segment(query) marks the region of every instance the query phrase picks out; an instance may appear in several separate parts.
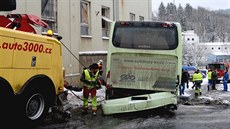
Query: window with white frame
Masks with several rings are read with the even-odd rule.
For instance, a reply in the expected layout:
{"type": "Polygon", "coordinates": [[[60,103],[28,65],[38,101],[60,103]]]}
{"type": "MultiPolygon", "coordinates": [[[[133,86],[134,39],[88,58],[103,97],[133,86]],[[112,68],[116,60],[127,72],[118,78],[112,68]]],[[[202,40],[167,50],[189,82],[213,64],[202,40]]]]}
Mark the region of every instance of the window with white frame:
{"type": "Polygon", "coordinates": [[[90,35],[90,2],[82,0],[81,0],[80,5],[80,21],[81,31],[81,35],[90,35]]]}
{"type": "Polygon", "coordinates": [[[144,21],[144,17],[143,16],[139,16],[139,21],[144,21]]]}
{"type": "Polygon", "coordinates": [[[130,14],[130,21],[135,21],[135,14],[131,13],[130,14]]]}
{"type": "Polygon", "coordinates": [[[109,33],[110,29],[109,31],[110,26],[109,28],[111,20],[109,19],[110,17],[110,8],[108,7],[102,6],[101,10],[102,20],[102,37],[109,37],[109,33]]]}

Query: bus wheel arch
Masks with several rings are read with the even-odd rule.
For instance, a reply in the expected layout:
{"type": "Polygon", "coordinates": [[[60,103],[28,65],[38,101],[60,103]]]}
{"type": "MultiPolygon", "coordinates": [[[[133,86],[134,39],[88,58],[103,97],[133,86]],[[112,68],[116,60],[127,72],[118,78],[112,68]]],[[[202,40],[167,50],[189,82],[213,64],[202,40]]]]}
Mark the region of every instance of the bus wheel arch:
{"type": "Polygon", "coordinates": [[[35,126],[39,125],[43,121],[47,114],[50,106],[53,104],[55,97],[55,90],[54,85],[51,79],[48,77],[44,75],[37,75],[28,80],[24,87],[20,92],[19,102],[20,108],[20,112],[21,112],[19,116],[23,117],[22,118],[23,124],[24,122],[28,123],[28,126],[35,126]]]}

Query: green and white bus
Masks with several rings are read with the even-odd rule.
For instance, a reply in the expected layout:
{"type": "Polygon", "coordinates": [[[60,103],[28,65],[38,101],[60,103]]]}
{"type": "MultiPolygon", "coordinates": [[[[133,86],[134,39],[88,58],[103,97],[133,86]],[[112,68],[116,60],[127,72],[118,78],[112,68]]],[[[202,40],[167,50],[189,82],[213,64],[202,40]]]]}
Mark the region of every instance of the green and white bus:
{"type": "Polygon", "coordinates": [[[103,114],[112,114],[139,111],[162,107],[167,107],[171,109],[177,109],[177,90],[180,82],[182,63],[182,53],[181,30],[180,24],[175,22],[159,22],[137,21],[116,21],[111,24],[111,30],[108,50],[106,71],[107,77],[107,84],[110,88],[106,94],[106,101],[102,104],[103,114]]]}

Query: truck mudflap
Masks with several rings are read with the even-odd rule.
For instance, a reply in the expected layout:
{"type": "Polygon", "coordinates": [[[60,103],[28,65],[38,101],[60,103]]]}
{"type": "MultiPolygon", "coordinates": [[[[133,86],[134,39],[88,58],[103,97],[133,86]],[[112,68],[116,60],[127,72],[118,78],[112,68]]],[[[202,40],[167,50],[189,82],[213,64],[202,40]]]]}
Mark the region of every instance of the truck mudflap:
{"type": "Polygon", "coordinates": [[[159,93],[148,94],[135,96],[122,98],[117,99],[107,100],[103,103],[102,104],[102,110],[104,115],[108,115],[122,113],[126,113],[131,112],[140,111],[162,107],[170,105],[175,105],[176,108],[177,102],[177,97],[176,95],[169,92],[161,92],[159,93]]]}
{"type": "Polygon", "coordinates": [[[69,103],[67,98],[68,92],[69,91],[64,91],[64,92],[58,95],[57,97],[58,101],[57,99],[57,105],[52,107],[51,110],[52,115],[52,119],[55,121],[65,121],[70,120],[68,119],[72,117],[72,116],[71,112],[69,110],[71,109],[71,105],[69,103]]]}

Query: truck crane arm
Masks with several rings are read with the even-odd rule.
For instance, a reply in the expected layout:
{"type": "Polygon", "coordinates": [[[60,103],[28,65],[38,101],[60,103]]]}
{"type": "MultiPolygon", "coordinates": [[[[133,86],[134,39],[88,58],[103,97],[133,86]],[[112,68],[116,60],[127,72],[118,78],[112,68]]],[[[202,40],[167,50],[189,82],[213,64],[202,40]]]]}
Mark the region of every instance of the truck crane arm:
{"type": "Polygon", "coordinates": [[[36,33],[35,29],[30,25],[45,27],[43,28],[49,28],[48,24],[40,19],[40,18],[34,15],[28,14],[10,14],[6,16],[2,15],[0,15],[0,27],[2,27],[18,30],[26,32],[28,32],[36,34],[36,33]],[[12,19],[14,20],[11,20],[12,19]]]}

